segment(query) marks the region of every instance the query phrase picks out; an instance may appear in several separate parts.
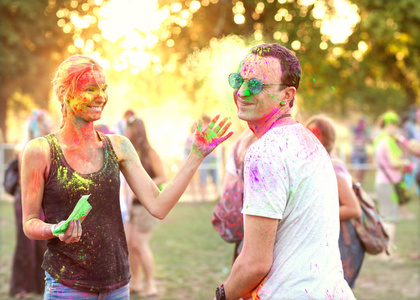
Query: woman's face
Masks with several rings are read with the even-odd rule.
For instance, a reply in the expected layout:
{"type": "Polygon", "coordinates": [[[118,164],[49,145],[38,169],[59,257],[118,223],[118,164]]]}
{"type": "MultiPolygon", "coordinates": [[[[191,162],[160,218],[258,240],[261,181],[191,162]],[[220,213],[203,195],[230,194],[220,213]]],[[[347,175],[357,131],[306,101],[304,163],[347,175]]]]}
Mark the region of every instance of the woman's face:
{"type": "Polygon", "coordinates": [[[106,91],[107,85],[106,77],[103,71],[93,69],[92,71],[88,71],[79,78],[75,92],[70,96],[67,104],[69,113],[88,122],[99,120],[103,110],[108,100],[108,96],[106,91]]]}

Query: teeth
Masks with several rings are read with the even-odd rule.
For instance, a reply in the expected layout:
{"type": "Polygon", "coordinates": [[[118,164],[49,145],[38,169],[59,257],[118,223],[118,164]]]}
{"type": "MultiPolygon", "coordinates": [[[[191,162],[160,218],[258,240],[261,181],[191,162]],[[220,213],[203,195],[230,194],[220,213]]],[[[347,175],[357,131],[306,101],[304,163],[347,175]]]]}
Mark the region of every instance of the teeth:
{"type": "Polygon", "coordinates": [[[90,107],[91,109],[97,111],[101,111],[101,107],[90,107]]]}

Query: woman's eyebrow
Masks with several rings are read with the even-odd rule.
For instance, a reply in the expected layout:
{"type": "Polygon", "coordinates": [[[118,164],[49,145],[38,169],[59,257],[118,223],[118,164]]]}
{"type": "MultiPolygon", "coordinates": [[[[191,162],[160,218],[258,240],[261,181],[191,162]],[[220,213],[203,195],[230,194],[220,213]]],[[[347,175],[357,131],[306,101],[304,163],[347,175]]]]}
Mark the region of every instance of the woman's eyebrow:
{"type": "Polygon", "coordinates": [[[95,82],[88,82],[90,83],[86,83],[84,86],[84,88],[88,88],[89,86],[89,88],[92,87],[99,87],[99,85],[95,82]]]}

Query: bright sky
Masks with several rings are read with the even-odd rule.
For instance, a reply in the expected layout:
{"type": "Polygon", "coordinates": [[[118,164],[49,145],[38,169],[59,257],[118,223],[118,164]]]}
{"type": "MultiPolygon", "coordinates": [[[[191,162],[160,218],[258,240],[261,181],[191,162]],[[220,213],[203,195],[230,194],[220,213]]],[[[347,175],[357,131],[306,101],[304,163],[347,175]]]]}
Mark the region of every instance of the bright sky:
{"type": "MultiPolygon", "coordinates": [[[[148,49],[152,49],[161,38],[167,40],[167,46],[173,46],[173,40],[167,38],[170,33],[161,27],[162,23],[170,18],[181,27],[186,26],[191,19],[194,12],[200,9],[202,5],[209,5],[209,0],[191,1],[188,9],[184,9],[180,2],[175,2],[160,9],[156,0],[112,0],[100,8],[99,15],[99,26],[102,31],[103,37],[111,42],[120,42],[120,46],[125,50],[119,57],[118,61],[114,63],[114,67],[118,70],[126,69],[130,64],[139,70],[145,69],[151,61],[159,62],[159,57],[151,55],[148,49]],[[171,12],[177,15],[171,17],[171,12]]],[[[319,26],[322,34],[328,38],[334,44],[344,43],[351,34],[354,27],[360,20],[358,13],[358,7],[346,0],[333,0],[337,13],[333,16],[327,16],[326,11],[325,0],[298,0],[300,5],[306,6],[315,5],[312,13],[313,17],[321,22],[319,26]]],[[[237,1],[232,9],[234,13],[234,20],[238,25],[246,22],[244,14],[245,9],[242,1],[237,1]]],[[[274,19],[279,20],[292,21],[291,16],[286,9],[280,9],[274,19]]],[[[265,6],[263,1],[256,4],[256,13],[263,13],[265,6]]],[[[292,41],[292,48],[297,51],[301,45],[300,40],[292,41]]],[[[276,35],[283,43],[288,34],[276,35]]],[[[328,49],[325,41],[320,44],[320,49],[328,49]]],[[[262,36],[260,31],[256,30],[255,37],[262,36]]],[[[276,0],[281,4],[287,0],[276,0]]]]}

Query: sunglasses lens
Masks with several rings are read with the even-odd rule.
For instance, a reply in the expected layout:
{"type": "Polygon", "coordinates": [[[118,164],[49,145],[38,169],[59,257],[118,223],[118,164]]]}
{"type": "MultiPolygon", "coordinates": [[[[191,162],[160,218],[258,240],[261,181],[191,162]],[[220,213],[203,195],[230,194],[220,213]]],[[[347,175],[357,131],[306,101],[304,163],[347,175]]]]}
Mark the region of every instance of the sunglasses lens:
{"type": "Polygon", "coordinates": [[[243,80],[241,76],[240,75],[236,73],[233,73],[229,75],[229,83],[232,88],[237,89],[243,84],[243,80]]]}
{"type": "Polygon", "coordinates": [[[249,82],[249,86],[248,86],[250,91],[255,95],[261,92],[262,88],[263,88],[263,84],[261,80],[256,78],[251,78],[249,82]]]}

